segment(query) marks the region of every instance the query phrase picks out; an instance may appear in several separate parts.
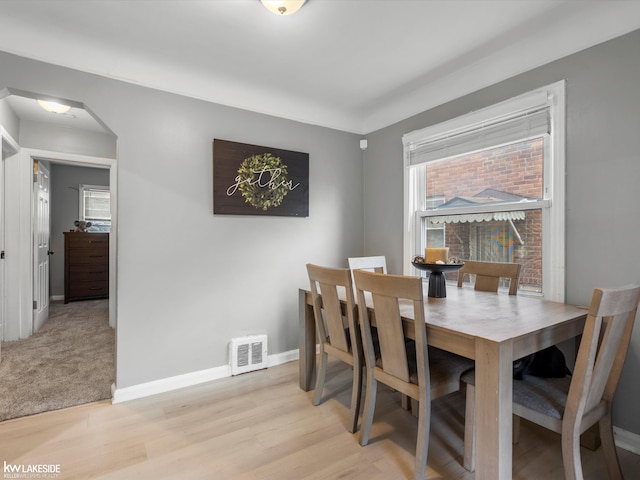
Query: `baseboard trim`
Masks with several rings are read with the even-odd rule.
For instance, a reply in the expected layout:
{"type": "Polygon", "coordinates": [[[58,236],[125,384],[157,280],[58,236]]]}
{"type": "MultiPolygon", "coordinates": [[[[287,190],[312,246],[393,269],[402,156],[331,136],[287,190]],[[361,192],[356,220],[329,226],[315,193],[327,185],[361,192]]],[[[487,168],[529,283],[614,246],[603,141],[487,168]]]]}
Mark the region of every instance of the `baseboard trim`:
{"type": "MultiPolygon", "coordinates": [[[[123,388],[118,388],[112,384],[112,403],[115,404],[168,392],[232,376],[230,364],[222,366],[175,376],[154,381],[123,388]]],[[[268,356],[266,365],[270,367],[294,361],[300,357],[298,349],[268,356]]]]}
{"type": "Polygon", "coordinates": [[[285,352],[268,356],[267,361],[267,366],[270,367],[279,365],[291,362],[299,359],[299,349],[289,351],[285,352]]]}
{"type": "Polygon", "coordinates": [[[227,377],[231,375],[231,370],[229,365],[222,366],[175,376],[123,388],[116,388],[113,392],[112,403],[115,404],[163,393],[227,377]]]}
{"type": "Polygon", "coordinates": [[[640,455],[640,435],[622,429],[614,426],[613,428],[615,443],[618,447],[628,451],[637,455],[640,455]]]}

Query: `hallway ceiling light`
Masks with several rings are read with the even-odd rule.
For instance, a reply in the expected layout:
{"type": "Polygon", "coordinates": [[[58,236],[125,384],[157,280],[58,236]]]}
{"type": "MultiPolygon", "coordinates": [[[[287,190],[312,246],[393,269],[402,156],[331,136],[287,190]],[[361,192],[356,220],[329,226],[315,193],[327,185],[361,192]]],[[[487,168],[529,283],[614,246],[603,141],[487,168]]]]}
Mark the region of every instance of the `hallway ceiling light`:
{"type": "Polygon", "coordinates": [[[60,114],[68,112],[72,107],[65,105],[57,103],[57,102],[41,100],[37,100],[38,104],[44,109],[49,112],[54,113],[58,113],[60,114]]]}
{"type": "Polygon", "coordinates": [[[306,0],[260,0],[261,2],[268,10],[277,15],[288,15],[292,14],[296,12],[305,4],[306,0]]]}

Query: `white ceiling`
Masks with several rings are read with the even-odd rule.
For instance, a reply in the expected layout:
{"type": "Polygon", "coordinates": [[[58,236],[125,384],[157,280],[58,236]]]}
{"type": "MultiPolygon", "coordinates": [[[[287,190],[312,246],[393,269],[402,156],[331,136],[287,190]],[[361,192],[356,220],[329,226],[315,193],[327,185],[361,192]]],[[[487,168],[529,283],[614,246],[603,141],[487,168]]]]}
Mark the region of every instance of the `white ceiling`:
{"type": "Polygon", "coordinates": [[[278,17],[267,11],[258,0],[1,0],[0,5],[0,50],[129,82],[236,107],[348,131],[365,134],[501,80],[636,29],[640,28],[640,0],[310,0],[296,15],[278,17]]]}

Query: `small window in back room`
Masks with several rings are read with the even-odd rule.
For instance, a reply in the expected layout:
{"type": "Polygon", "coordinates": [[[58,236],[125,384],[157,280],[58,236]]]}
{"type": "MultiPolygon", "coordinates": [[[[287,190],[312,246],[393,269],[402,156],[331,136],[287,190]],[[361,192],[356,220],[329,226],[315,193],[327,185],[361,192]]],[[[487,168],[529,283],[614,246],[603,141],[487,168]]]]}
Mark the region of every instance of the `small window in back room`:
{"type": "Polygon", "coordinates": [[[109,187],[105,186],[87,185],[80,185],[79,189],[80,195],[79,202],[80,206],[79,219],[91,222],[91,227],[86,231],[93,232],[109,232],[111,224],[110,199],[110,192],[109,187]]]}

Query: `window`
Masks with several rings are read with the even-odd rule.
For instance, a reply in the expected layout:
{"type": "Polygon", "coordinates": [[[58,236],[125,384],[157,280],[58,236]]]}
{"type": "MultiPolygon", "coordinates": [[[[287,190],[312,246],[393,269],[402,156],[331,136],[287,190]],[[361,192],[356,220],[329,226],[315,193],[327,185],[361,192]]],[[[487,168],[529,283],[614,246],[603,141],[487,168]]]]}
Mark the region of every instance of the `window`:
{"type": "Polygon", "coordinates": [[[405,273],[417,274],[410,264],[411,257],[428,247],[448,246],[450,256],[481,261],[514,262],[522,264],[519,291],[544,294],[549,299],[564,301],[564,81],[458,118],[408,134],[403,137],[405,156],[405,229],[404,239],[405,273]]]}
{"type": "Polygon", "coordinates": [[[111,224],[110,199],[110,192],[109,187],[104,186],[86,185],[80,185],[79,190],[80,194],[79,203],[80,207],[79,218],[86,221],[91,222],[92,225],[86,230],[97,232],[109,232],[111,224]]]}
{"type": "MultiPolygon", "coordinates": [[[[445,230],[444,223],[435,222],[430,218],[424,218],[424,227],[426,235],[426,245],[433,247],[445,247],[445,230]]],[[[425,206],[427,210],[436,208],[445,203],[445,195],[438,195],[430,196],[427,194],[425,206]]]]}

